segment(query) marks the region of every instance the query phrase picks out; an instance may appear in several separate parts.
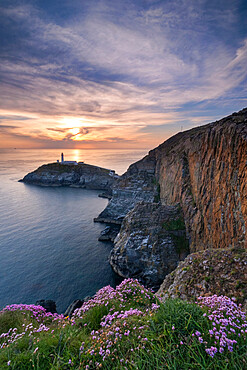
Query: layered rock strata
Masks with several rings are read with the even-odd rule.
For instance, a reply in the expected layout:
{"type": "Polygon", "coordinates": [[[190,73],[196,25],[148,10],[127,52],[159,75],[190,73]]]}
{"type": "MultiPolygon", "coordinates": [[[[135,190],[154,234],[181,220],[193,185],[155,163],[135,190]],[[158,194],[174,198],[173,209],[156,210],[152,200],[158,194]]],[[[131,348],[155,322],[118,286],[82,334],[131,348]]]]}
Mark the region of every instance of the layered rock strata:
{"type": "Polygon", "coordinates": [[[116,224],[121,224],[124,218],[130,210],[132,210],[137,203],[141,201],[151,202],[159,200],[159,186],[155,177],[155,162],[153,156],[146,156],[144,159],[131,165],[126,173],[121,176],[115,183],[113,186],[112,197],[108,205],[94,221],[116,224]]]}
{"type": "Polygon", "coordinates": [[[247,225],[247,108],[239,112],[218,121],[183,132],[178,133],[153,150],[140,161],[130,166],[128,170],[115,184],[113,190],[113,196],[108,206],[98,218],[114,222],[120,222],[131,209],[141,200],[150,202],[160,200],[163,205],[171,205],[180,204],[184,217],[186,229],[190,242],[191,251],[213,248],[220,248],[231,247],[239,245],[247,247],[246,229],[247,225]]]}
{"type": "Polygon", "coordinates": [[[183,210],[187,230],[190,236],[190,247],[192,251],[210,248],[223,248],[241,245],[247,247],[246,229],[247,225],[247,108],[219,121],[178,134],[173,137],[153,151],[156,158],[156,174],[160,184],[160,196],[163,204],[172,204],[179,202],[183,210]]]}
{"type": "Polygon", "coordinates": [[[124,220],[120,231],[114,242],[114,248],[110,256],[110,262],[115,272],[124,277],[135,277],[147,286],[157,290],[166,275],[175,269],[179,261],[185,258],[189,251],[183,219],[180,208],[175,206],[166,206],[156,203],[149,203],[141,202],[136,205],[133,210],[128,213],[124,220]]]}
{"type": "Polygon", "coordinates": [[[119,176],[114,173],[114,171],[91,165],[86,164],[84,163],[76,165],[69,165],[58,163],[51,163],[40,167],[36,170],[28,174],[24,177],[22,181],[29,184],[41,185],[46,186],[66,186],[77,187],[95,190],[104,190],[108,196],[111,192],[112,187],[114,183],[119,176]]]}
{"type": "Polygon", "coordinates": [[[113,196],[109,204],[98,218],[118,223],[124,219],[120,233],[115,241],[115,245],[110,257],[112,267],[120,275],[126,277],[137,277],[147,284],[155,284],[174,268],[179,259],[175,246],[168,243],[169,236],[160,232],[160,218],[164,212],[178,204],[181,208],[191,252],[213,248],[247,247],[246,229],[247,225],[247,108],[221,120],[177,134],[152,151],[140,161],[130,166],[128,170],[114,185],[113,196]],[[162,207],[152,204],[144,206],[137,205],[142,199],[149,203],[161,201],[162,207]],[[154,221],[147,226],[145,208],[149,210],[150,220],[155,213],[154,221]],[[160,236],[155,237],[155,233],[160,236]]]}

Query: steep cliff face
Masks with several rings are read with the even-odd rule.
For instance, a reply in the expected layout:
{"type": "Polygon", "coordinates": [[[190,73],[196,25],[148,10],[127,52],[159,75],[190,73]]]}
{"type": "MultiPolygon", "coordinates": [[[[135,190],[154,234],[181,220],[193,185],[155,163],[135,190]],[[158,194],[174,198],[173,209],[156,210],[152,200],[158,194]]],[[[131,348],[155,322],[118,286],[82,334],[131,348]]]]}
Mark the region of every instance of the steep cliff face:
{"type": "Polygon", "coordinates": [[[160,200],[163,205],[180,205],[182,209],[191,251],[195,251],[210,248],[220,248],[233,247],[238,245],[247,247],[246,229],[247,225],[247,108],[237,113],[216,122],[177,134],[152,151],[142,160],[130,166],[128,170],[116,184],[111,202],[102,214],[113,220],[121,219],[142,199],[151,202],[160,200]]]}
{"type": "Polygon", "coordinates": [[[110,257],[110,262],[113,268],[120,276],[127,277],[136,277],[147,286],[157,290],[166,275],[175,269],[179,261],[185,258],[189,251],[188,242],[186,238],[185,227],[180,208],[175,206],[166,206],[156,203],[139,202],[134,209],[128,213],[123,222],[122,228],[115,240],[115,244],[110,257]]]}
{"type": "Polygon", "coordinates": [[[181,133],[173,137],[153,151],[151,155],[156,157],[156,175],[159,180],[161,203],[166,204],[173,204],[179,202],[183,210],[187,230],[190,237],[190,251],[212,248],[222,248],[240,245],[247,247],[246,231],[247,223],[247,109],[244,110],[216,122],[181,133]]]}
{"type": "Polygon", "coordinates": [[[129,167],[128,171],[117,180],[113,186],[112,194],[112,198],[108,205],[95,220],[98,222],[105,222],[121,224],[124,218],[130,210],[132,210],[139,201],[152,202],[159,199],[159,186],[155,176],[155,168],[156,158],[151,153],[140,161],[133,164],[129,167]]]}

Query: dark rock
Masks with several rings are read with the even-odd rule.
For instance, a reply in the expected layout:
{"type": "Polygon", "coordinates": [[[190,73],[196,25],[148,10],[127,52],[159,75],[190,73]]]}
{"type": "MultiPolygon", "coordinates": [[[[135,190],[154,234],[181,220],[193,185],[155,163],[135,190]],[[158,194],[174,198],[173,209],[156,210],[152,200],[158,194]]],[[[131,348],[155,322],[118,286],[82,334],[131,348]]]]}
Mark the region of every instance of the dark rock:
{"type": "Polygon", "coordinates": [[[114,184],[112,190],[112,197],[106,208],[101,213],[94,221],[97,222],[121,224],[124,218],[129,211],[133,209],[138,202],[143,201],[150,202],[159,201],[159,187],[155,177],[155,164],[154,159],[150,156],[146,156],[143,160],[131,165],[126,173],[119,178],[114,184]]]}
{"type": "Polygon", "coordinates": [[[101,233],[99,238],[97,239],[100,241],[109,241],[113,242],[115,239],[120,230],[120,225],[112,225],[114,224],[107,226],[101,233]]]}
{"type": "Polygon", "coordinates": [[[75,310],[79,308],[83,305],[84,301],[85,300],[81,300],[77,299],[78,300],[75,300],[69,305],[64,314],[65,317],[69,316],[70,317],[71,317],[75,310]]]}
{"type": "Polygon", "coordinates": [[[39,305],[46,309],[47,312],[56,313],[57,313],[56,306],[56,305],[55,301],[51,300],[45,300],[44,299],[36,301],[35,305],[39,305]]]}
{"type": "Polygon", "coordinates": [[[100,193],[98,196],[98,197],[108,199],[110,200],[112,197],[112,193],[102,192],[104,193],[100,193]]]}
{"type": "Polygon", "coordinates": [[[36,170],[26,175],[21,181],[25,183],[46,186],[67,186],[83,188],[95,190],[103,190],[110,195],[112,186],[119,176],[114,173],[114,171],[91,165],[86,164],[84,163],[76,165],[69,165],[58,163],[51,163],[40,167],[36,170]]]}
{"type": "Polygon", "coordinates": [[[87,302],[93,298],[92,296],[87,296],[86,297],[85,296],[83,300],[85,301],[83,302],[87,302]]]}
{"type": "Polygon", "coordinates": [[[124,220],[120,231],[115,240],[115,244],[110,256],[110,262],[115,272],[123,277],[132,277],[136,278],[150,288],[157,289],[166,275],[175,269],[181,259],[184,259],[189,252],[184,223],[180,208],[175,206],[166,206],[156,203],[149,203],[141,202],[135,206],[133,210],[128,213],[124,220]]]}

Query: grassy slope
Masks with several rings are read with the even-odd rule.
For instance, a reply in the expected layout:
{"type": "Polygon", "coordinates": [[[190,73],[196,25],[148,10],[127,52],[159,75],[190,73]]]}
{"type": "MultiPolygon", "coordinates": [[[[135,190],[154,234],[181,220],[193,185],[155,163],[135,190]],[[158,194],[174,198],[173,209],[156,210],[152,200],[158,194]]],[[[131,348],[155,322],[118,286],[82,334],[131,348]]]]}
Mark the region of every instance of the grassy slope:
{"type": "MultiPolygon", "coordinates": [[[[104,288],[90,301],[83,306],[71,319],[45,313],[42,308],[33,306],[13,307],[0,312],[0,369],[94,369],[98,368],[109,369],[227,369],[243,369],[247,367],[246,358],[246,326],[238,329],[232,323],[228,328],[232,327],[235,332],[227,334],[229,339],[238,341],[231,346],[225,345],[222,353],[217,352],[213,358],[204,349],[214,347],[220,348],[219,341],[208,331],[213,329],[213,322],[209,316],[208,307],[176,300],[169,299],[164,303],[159,302],[155,296],[136,281],[128,279],[115,289],[108,287],[104,288]],[[10,331],[8,336],[1,334],[8,332],[9,328],[16,329],[10,331]],[[19,339],[14,340],[16,333],[21,333],[19,339]]],[[[221,307],[230,308],[230,313],[223,313],[226,319],[235,309],[235,321],[239,319],[238,326],[246,324],[246,320],[241,312],[234,303],[229,300],[222,300],[221,307]]],[[[209,302],[215,302],[216,297],[209,302]]]]}

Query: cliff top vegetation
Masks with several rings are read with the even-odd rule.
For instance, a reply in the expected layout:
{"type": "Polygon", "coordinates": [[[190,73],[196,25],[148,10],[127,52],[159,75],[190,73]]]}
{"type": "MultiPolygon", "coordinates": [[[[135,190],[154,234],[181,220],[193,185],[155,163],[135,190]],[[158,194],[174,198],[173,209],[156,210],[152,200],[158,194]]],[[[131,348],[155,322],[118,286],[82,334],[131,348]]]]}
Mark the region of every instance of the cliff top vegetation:
{"type": "Polygon", "coordinates": [[[150,291],[139,284],[137,280],[126,279],[115,290],[109,286],[103,288],[80,308],[75,311],[72,317],[48,313],[42,306],[26,305],[11,305],[6,307],[0,313],[0,369],[145,369],[242,369],[246,367],[246,346],[247,324],[245,313],[241,309],[232,299],[222,296],[198,297],[197,303],[189,303],[176,299],[168,299],[164,304],[150,291]]]}

